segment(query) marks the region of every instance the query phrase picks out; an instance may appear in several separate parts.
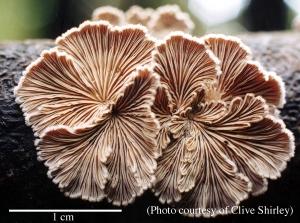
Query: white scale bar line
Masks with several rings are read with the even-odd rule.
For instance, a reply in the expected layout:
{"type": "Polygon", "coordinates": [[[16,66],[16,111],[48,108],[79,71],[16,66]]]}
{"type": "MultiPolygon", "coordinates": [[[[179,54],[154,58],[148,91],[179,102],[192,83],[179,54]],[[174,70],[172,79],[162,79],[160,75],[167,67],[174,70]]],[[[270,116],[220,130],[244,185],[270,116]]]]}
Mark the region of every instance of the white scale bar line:
{"type": "Polygon", "coordinates": [[[37,212],[35,213],[42,212],[48,213],[59,212],[75,212],[73,213],[80,212],[87,212],[85,213],[94,212],[103,212],[101,213],[110,212],[122,212],[122,209],[9,209],[9,212],[12,213],[20,213],[25,212],[32,213],[37,212]]]}

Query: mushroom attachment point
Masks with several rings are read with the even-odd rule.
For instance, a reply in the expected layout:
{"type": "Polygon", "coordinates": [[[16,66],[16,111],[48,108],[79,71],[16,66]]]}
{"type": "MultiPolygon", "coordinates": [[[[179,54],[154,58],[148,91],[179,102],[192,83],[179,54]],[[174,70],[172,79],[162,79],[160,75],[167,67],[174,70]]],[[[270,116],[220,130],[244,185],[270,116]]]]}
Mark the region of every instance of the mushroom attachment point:
{"type": "Polygon", "coordinates": [[[113,27],[106,22],[85,22],[78,27],[68,31],[56,40],[56,47],[43,53],[40,57],[28,67],[15,90],[16,100],[22,108],[27,124],[32,126],[35,133],[39,138],[36,142],[39,160],[43,161],[48,168],[48,175],[68,197],[94,201],[100,201],[105,197],[115,205],[126,205],[131,202],[153,183],[156,166],[156,159],[158,152],[155,137],[159,130],[159,124],[151,110],[159,80],[148,65],[151,60],[151,54],[155,44],[148,36],[144,28],[136,26],[113,27]]]}
{"type": "MultiPolygon", "coordinates": [[[[262,69],[256,62],[252,61],[249,49],[241,43],[238,39],[222,35],[209,35],[202,38],[196,38],[180,33],[173,33],[162,42],[156,49],[154,53],[154,71],[160,76],[161,82],[152,110],[156,114],[161,126],[157,137],[159,154],[154,191],[162,203],[169,203],[177,207],[192,208],[207,208],[215,210],[213,215],[202,213],[203,217],[212,217],[225,212],[220,211],[227,206],[236,206],[250,194],[255,195],[261,194],[267,190],[267,178],[274,179],[279,178],[281,172],[286,166],[287,161],[293,156],[295,147],[293,135],[285,126],[283,122],[273,111],[275,107],[281,107],[284,103],[284,86],[281,79],[275,74],[262,69]]],[[[189,214],[198,217],[201,213],[189,214]]]]}

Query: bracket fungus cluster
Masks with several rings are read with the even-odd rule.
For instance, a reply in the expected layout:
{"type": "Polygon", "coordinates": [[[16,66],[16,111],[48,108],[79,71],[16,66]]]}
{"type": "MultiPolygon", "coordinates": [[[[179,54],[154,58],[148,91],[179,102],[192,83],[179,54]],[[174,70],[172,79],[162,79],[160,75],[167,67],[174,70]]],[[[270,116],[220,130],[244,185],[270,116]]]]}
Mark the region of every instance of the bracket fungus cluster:
{"type": "Polygon", "coordinates": [[[109,6],[105,6],[95,9],[92,15],[92,20],[105,20],[109,22],[114,25],[135,24],[140,24],[148,28],[149,32],[154,36],[158,38],[162,38],[173,31],[181,31],[187,33],[191,33],[194,28],[194,24],[187,13],[182,12],[180,8],[176,5],[166,5],[159,7],[155,10],[151,8],[142,8],[139,6],[133,6],[125,12],[113,7],[109,6]]]}
{"type": "Polygon", "coordinates": [[[153,110],[160,122],[161,128],[157,137],[159,150],[161,154],[156,172],[156,184],[153,189],[162,203],[168,203],[187,208],[209,208],[215,210],[215,215],[221,214],[220,210],[225,207],[237,205],[243,200],[247,198],[249,193],[256,195],[263,193],[267,188],[267,178],[274,179],[280,176],[280,172],[285,168],[287,162],[294,153],[294,141],[292,133],[285,126],[282,120],[278,118],[274,108],[282,106],[284,102],[284,89],[282,81],[276,74],[264,71],[258,64],[252,61],[249,51],[238,39],[221,35],[209,35],[202,38],[193,38],[185,34],[175,33],[158,46],[154,54],[155,67],[154,71],[160,75],[161,85],[159,89],[153,106],[153,110]]]}
{"type": "Polygon", "coordinates": [[[39,159],[49,168],[48,175],[68,197],[100,202],[104,197],[116,205],[126,205],[131,202],[145,190],[152,187],[161,202],[188,208],[213,208],[218,215],[218,210],[227,206],[237,205],[250,194],[257,195],[267,190],[267,178],[274,179],[279,177],[287,162],[294,154],[294,136],[286,128],[277,111],[284,103],[284,86],[281,79],[275,74],[264,70],[252,59],[248,48],[235,38],[221,35],[207,35],[201,38],[196,38],[181,32],[173,32],[162,42],[148,36],[146,27],[139,25],[112,26],[121,22],[126,17],[141,24],[148,21],[147,14],[143,15],[142,8],[133,8],[124,16],[122,12],[103,7],[94,13],[94,18],[110,20],[110,24],[104,21],[85,22],[78,27],[68,31],[56,40],[56,46],[42,53],[41,57],[28,67],[15,90],[16,100],[20,105],[24,113],[26,123],[31,126],[37,137],[36,143],[39,159]],[[108,9],[112,15],[106,14],[108,9]]]}

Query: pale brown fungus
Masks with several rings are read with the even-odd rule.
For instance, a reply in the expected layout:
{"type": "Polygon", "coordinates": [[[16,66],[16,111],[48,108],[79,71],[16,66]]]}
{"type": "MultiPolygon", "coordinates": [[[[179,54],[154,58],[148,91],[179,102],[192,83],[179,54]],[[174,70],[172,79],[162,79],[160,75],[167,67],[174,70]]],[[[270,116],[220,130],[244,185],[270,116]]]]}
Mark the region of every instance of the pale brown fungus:
{"type": "Polygon", "coordinates": [[[112,24],[113,25],[123,25],[125,22],[125,13],[117,8],[110,6],[101,6],[103,7],[96,8],[93,12],[92,16],[92,20],[96,21],[99,20],[103,20],[108,22],[112,24]]]}
{"type": "Polygon", "coordinates": [[[178,5],[165,5],[161,6],[156,9],[148,8],[143,8],[139,6],[134,5],[125,12],[119,9],[110,6],[106,6],[100,7],[94,10],[92,17],[93,20],[105,20],[109,22],[114,25],[135,24],[139,24],[144,26],[148,28],[149,32],[156,38],[161,39],[167,35],[174,31],[180,31],[188,33],[192,32],[195,26],[193,22],[188,14],[182,11],[178,5]]]}
{"type": "MultiPolygon", "coordinates": [[[[201,39],[191,37],[185,34],[175,33],[168,38],[159,46],[154,54],[155,66],[154,70],[160,75],[162,87],[156,97],[153,108],[161,124],[161,129],[157,137],[160,150],[162,154],[158,161],[158,167],[156,173],[155,193],[163,203],[167,202],[183,208],[211,208],[215,210],[214,215],[202,214],[206,217],[222,214],[221,209],[227,206],[235,206],[248,197],[249,192],[255,195],[262,193],[267,189],[267,178],[274,179],[280,176],[280,172],[285,168],[287,162],[294,154],[294,139],[292,134],[285,126],[282,120],[275,116],[268,109],[272,106],[282,106],[284,102],[284,89],[282,81],[276,74],[267,72],[262,69],[252,60],[248,49],[238,39],[221,35],[206,36],[201,39]]],[[[195,216],[202,215],[198,212],[195,216]]]]}
{"type": "Polygon", "coordinates": [[[176,5],[165,5],[156,9],[155,13],[153,13],[149,22],[148,23],[148,27],[151,33],[155,36],[162,39],[173,31],[181,31],[186,33],[190,33],[193,31],[194,27],[195,26],[190,17],[187,13],[181,11],[181,9],[176,5]]]}
{"type": "Polygon", "coordinates": [[[99,201],[105,197],[117,205],[126,205],[131,202],[145,190],[149,188],[154,179],[154,171],[156,167],[156,158],[158,154],[155,137],[159,129],[159,124],[151,110],[159,79],[147,65],[151,60],[151,53],[154,47],[154,42],[147,36],[144,28],[137,26],[113,27],[105,22],[84,22],[80,27],[71,29],[56,40],[57,47],[43,53],[41,57],[27,68],[15,91],[16,99],[21,105],[27,122],[40,138],[36,141],[38,152],[38,159],[44,162],[49,169],[48,174],[66,195],[73,198],[80,198],[91,201],[99,201]]]}
{"type": "Polygon", "coordinates": [[[139,24],[143,25],[147,27],[149,20],[150,22],[151,17],[154,12],[154,9],[150,8],[143,8],[139,6],[135,5],[134,5],[127,10],[125,14],[127,23],[132,24],[139,24]]]}

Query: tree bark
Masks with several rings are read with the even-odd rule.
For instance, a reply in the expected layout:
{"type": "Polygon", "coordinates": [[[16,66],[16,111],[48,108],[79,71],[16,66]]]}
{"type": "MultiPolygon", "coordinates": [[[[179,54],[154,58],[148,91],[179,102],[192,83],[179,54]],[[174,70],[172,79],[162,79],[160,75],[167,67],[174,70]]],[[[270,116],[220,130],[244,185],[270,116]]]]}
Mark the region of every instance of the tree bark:
{"type": "MultiPolygon", "coordinates": [[[[33,133],[30,127],[26,126],[22,112],[15,102],[13,90],[27,65],[39,56],[42,50],[51,48],[54,44],[52,40],[35,40],[33,41],[0,43],[0,171],[0,202],[5,202],[7,208],[115,208],[105,201],[94,203],[66,198],[47,177],[45,166],[37,161],[33,133]]],[[[270,181],[268,191],[262,196],[252,197],[241,204],[248,207],[256,207],[260,205],[267,205],[287,207],[293,205],[295,214],[289,219],[296,220],[300,218],[298,213],[296,213],[295,206],[300,207],[298,199],[300,190],[300,136],[300,33],[271,33],[245,34],[240,36],[245,43],[252,49],[254,59],[259,60],[267,70],[274,71],[282,77],[285,82],[287,94],[285,107],[281,110],[281,115],[289,129],[294,133],[296,141],[296,151],[295,156],[289,163],[281,178],[275,181],[270,181]]],[[[149,219],[145,209],[150,205],[161,205],[149,190],[144,196],[137,198],[135,203],[124,208],[122,214],[107,215],[90,218],[85,219],[85,222],[96,222],[107,217],[116,222],[127,220],[129,222],[172,221],[181,222],[192,221],[192,219],[176,216],[153,216],[149,219]]],[[[221,218],[220,221],[233,222],[240,221],[251,223],[254,219],[247,216],[231,216],[221,218]]],[[[266,218],[276,220],[279,216],[256,216],[260,219],[266,218]]],[[[44,222],[42,216],[39,222],[44,222]]],[[[45,222],[50,219],[45,217],[45,222]]]]}

